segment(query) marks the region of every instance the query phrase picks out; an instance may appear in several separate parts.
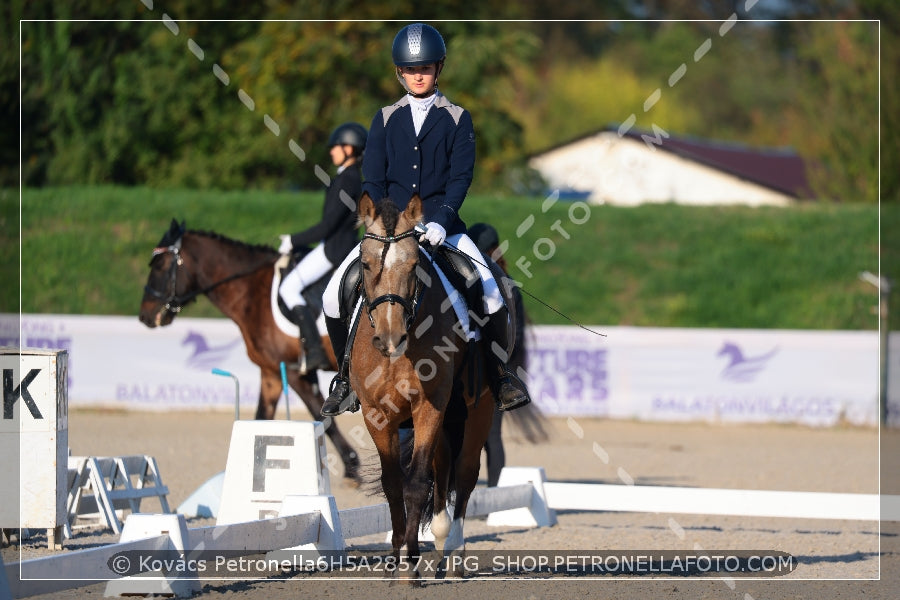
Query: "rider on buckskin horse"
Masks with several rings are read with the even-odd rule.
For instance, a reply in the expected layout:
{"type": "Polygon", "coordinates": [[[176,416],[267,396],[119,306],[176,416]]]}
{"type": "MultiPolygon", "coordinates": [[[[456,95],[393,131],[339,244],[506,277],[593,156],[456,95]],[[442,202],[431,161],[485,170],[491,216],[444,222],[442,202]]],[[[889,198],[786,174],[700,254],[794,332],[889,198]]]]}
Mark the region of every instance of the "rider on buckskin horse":
{"type": "MultiPolygon", "coordinates": [[[[418,23],[402,27],[394,39],[392,53],[397,78],[407,93],[399,101],[377,112],[370,127],[365,161],[363,192],[368,193],[375,203],[388,196],[403,210],[413,195],[418,194],[422,199],[426,232],[419,239],[436,247],[445,242],[471,257],[482,280],[484,307],[473,307],[488,318],[482,329],[488,347],[509,348],[509,313],[497,282],[476,246],[466,233],[466,227],[458,214],[472,180],[475,160],[475,133],[470,113],[449,101],[437,88],[437,81],[444,65],[446,47],[440,33],[429,25],[418,23]]],[[[332,277],[322,298],[328,331],[339,362],[344,358],[350,325],[341,317],[340,288],[344,273],[360,253],[351,251],[332,277]]],[[[531,402],[526,387],[507,368],[507,356],[489,350],[485,353],[489,361],[489,384],[501,410],[512,410],[531,402]]],[[[330,394],[322,409],[322,416],[335,416],[347,410],[357,410],[359,405],[350,387],[345,359],[331,385],[330,394]]]]}
{"type": "Polygon", "coordinates": [[[337,174],[331,181],[326,190],[321,221],[299,233],[281,235],[280,253],[285,254],[291,252],[292,248],[321,242],[300,260],[290,273],[284,277],[279,289],[282,298],[299,325],[301,349],[305,352],[305,371],[328,370],[331,366],[322,344],[312,311],[305,301],[302,292],[329,272],[346,257],[358,241],[358,227],[355,207],[361,196],[361,185],[360,162],[366,145],[367,133],[363,125],[351,122],[338,126],[329,137],[328,144],[332,161],[337,168],[337,174]]]}

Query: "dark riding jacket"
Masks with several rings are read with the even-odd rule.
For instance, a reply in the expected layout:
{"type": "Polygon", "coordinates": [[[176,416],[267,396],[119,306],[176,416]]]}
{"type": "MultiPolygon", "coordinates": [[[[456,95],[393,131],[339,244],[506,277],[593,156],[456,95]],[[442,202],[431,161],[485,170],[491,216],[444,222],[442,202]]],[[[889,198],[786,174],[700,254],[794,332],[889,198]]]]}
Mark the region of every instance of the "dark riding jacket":
{"type": "Polygon", "coordinates": [[[324,252],[329,261],[334,265],[339,265],[358,242],[358,231],[356,207],[361,195],[362,185],[359,164],[358,162],[348,166],[333,178],[326,191],[322,218],[320,222],[303,231],[291,235],[291,242],[294,247],[307,246],[320,242],[324,242],[324,252]]]}
{"type": "Polygon", "coordinates": [[[465,233],[466,227],[458,214],[472,180],[475,160],[475,135],[471,115],[463,108],[453,104],[437,91],[438,96],[428,113],[417,137],[414,128],[409,98],[405,96],[396,103],[383,108],[374,116],[369,132],[363,169],[365,180],[363,188],[375,202],[389,196],[402,211],[414,193],[422,197],[425,223],[433,221],[443,226],[449,235],[465,233]]]}

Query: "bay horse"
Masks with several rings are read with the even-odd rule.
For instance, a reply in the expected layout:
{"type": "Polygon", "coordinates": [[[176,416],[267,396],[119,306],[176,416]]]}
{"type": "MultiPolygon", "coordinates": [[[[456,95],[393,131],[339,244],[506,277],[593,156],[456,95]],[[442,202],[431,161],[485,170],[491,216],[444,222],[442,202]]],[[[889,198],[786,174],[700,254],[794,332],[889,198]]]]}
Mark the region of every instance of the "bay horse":
{"type": "MultiPolygon", "coordinates": [[[[184,224],[174,220],[154,250],[139,313],[140,321],[151,328],[169,325],[184,306],[203,294],[226,316],[238,325],[250,360],[260,368],[261,383],[255,419],[272,419],[283,390],[280,363],[295,364],[301,359],[299,337],[286,334],[277,325],[272,313],[270,294],[279,253],[271,247],[240,242],[212,232],[186,230],[184,224]]],[[[297,369],[291,368],[287,370],[288,384],[301,398],[315,419],[319,419],[324,399],[318,389],[316,372],[301,375],[297,369]]],[[[356,451],[347,441],[331,418],[324,420],[326,432],[340,455],[346,478],[358,482],[359,461],[356,451]]],[[[330,341],[323,339],[323,344],[334,368],[336,363],[330,341]]]]}
{"type": "MultiPolygon", "coordinates": [[[[391,541],[395,563],[408,562],[394,574],[418,580],[419,537],[420,525],[430,520],[437,551],[457,557],[465,553],[463,525],[467,504],[478,479],[481,454],[493,419],[494,399],[486,384],[465,385],[467,369],[480,359],[480,373],[484,373],[483,357],[460,330],[454,310],[448,307],[448,295],[417,239],[416,224],[423,220],[421,200],[415,195],[402,213],[389,198],[376,204],[364,193],[357,211],[366,231],[359,248],[362,271],[362,302],[369,324],[361,317],[351,352],[350,382],[360,401],[366,426],[376,447],[381,467],[381,485],[388,502],[392,525],[391,541]],[[401,429],[411,419],[413,430],[412,451],[408,466],[401,454],[401,429]],[[447,514],[452,505],[452,520],[447,514]]],[[[457,566],[453,575],[464,574],[457,566]]]]}

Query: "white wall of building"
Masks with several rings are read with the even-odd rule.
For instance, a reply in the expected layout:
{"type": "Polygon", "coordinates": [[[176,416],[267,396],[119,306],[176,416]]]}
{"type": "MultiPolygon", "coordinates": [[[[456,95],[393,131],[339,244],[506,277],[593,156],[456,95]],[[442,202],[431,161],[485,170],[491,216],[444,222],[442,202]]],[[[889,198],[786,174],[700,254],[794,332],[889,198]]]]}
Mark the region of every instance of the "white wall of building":
{"type": "Polygon", "coordinates": [[[591,192],[589,202],[619,205],[670,202],[698,205],[733,204],[786,206],[794,201],[790,196],[729,174],[683,158],[639,140],[620,137],[615,132],[602,132],[532,158],[529,165],[541,173],[552,188],[572,189],[591,192]]]}

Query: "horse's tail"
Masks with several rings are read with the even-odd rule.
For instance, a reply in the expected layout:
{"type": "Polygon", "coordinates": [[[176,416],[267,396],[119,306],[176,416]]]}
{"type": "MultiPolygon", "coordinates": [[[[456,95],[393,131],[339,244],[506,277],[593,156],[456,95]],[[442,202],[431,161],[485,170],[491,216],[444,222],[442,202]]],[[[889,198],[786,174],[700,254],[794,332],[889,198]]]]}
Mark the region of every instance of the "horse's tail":
{"type": "Polygon", "coordinates": [[[504,420],[510,422],[519,434],[523,436],[529,443],[534,444],[545,442],[549,440],[550,436],[547,425],[548,421],[546,417],[538,407],[533,403],[529,404],[516,410],[504,413],[504,420]]]}

